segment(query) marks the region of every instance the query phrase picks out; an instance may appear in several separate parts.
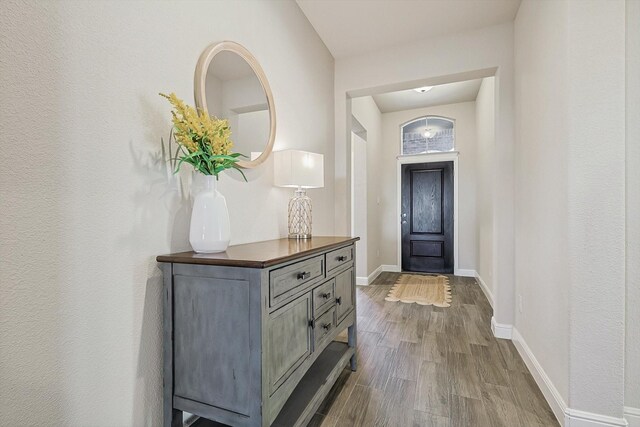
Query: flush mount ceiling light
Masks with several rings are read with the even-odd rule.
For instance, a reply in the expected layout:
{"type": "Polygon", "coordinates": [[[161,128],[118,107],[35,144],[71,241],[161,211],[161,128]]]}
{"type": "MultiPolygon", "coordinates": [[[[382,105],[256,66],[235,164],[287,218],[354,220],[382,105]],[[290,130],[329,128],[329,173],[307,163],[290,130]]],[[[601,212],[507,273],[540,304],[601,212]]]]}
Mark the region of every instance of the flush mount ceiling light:
{"type": "Polygon", "coordinates": [[[432,89],[432,86],[423,86],[425,87],[421,87],[413,89],[415,91],[419,93],[425,93],[432,89]]]}

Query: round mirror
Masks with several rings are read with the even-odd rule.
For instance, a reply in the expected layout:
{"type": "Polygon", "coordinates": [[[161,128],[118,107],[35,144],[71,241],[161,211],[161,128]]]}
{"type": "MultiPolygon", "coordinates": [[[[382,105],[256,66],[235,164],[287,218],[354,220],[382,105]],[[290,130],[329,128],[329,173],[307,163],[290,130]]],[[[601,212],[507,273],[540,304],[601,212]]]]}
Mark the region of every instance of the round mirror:
{"type": "Polygon", "coordinates": [[[231,129],[232,151],[248,156],[237,163],[244,168],[253,168],[265,161],[271,153],[275,138],[275,111],[272,93],[264,72],[255,58],[246,48],[234,42],[226,41],[208,46],[200,57],[196,67],[194,87],[196,107],[205,111],[210,115],[220,118],[228,119],[231,129]]]}

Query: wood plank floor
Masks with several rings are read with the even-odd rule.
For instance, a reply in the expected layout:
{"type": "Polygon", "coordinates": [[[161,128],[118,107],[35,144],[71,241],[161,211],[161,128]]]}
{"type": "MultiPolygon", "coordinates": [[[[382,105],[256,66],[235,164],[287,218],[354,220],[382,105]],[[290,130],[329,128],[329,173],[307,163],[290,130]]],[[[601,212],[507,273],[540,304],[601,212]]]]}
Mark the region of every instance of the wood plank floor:
{"type": "Polygon", "coordinates": [[[358,371],[353,373],[346,369],[309,424],[313,427],[392,426],[482,427],[551,426],[559,425],[531,375],[511,342],[494,338],[490,330],[491,308],[483,293],[473,278],[450,276],[453,300],[451,307],[443,308],[383,301],[399,273],[382,273],[371,286],[357,287],[358,345],[358,371]]]}

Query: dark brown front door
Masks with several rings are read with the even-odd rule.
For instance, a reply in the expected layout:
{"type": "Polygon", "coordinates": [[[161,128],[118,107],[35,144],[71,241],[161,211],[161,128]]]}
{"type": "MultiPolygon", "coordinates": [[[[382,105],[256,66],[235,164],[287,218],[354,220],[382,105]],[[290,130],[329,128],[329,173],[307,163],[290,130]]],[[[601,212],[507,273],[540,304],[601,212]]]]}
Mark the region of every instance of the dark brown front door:
{"type": "Polygon", "coordinates": [[[442,273],[453,273],[454,264],[453,249],[453,215],[454,211],[453,200],[453,162],[407,164],[402,166],[402,202],[401,219],[402,241],[402,271],[412,271],[442,273]]]}

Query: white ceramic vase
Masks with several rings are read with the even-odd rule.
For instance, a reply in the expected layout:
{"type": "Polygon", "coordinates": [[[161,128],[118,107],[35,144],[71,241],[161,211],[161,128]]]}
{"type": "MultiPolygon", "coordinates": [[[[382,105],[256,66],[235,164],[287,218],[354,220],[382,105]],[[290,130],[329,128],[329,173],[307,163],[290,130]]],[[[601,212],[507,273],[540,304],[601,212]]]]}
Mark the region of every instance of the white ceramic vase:
{"type": "Polygon", "coordinates": [[[194,251],[200,253],[211,253],[222,252],[226,250],[229,244],[230,238],[230,223],[226,200],[217,190],[217,181],[215,176],[196,174],[196,188],[191,219],[189,241],[194,251]]]}

